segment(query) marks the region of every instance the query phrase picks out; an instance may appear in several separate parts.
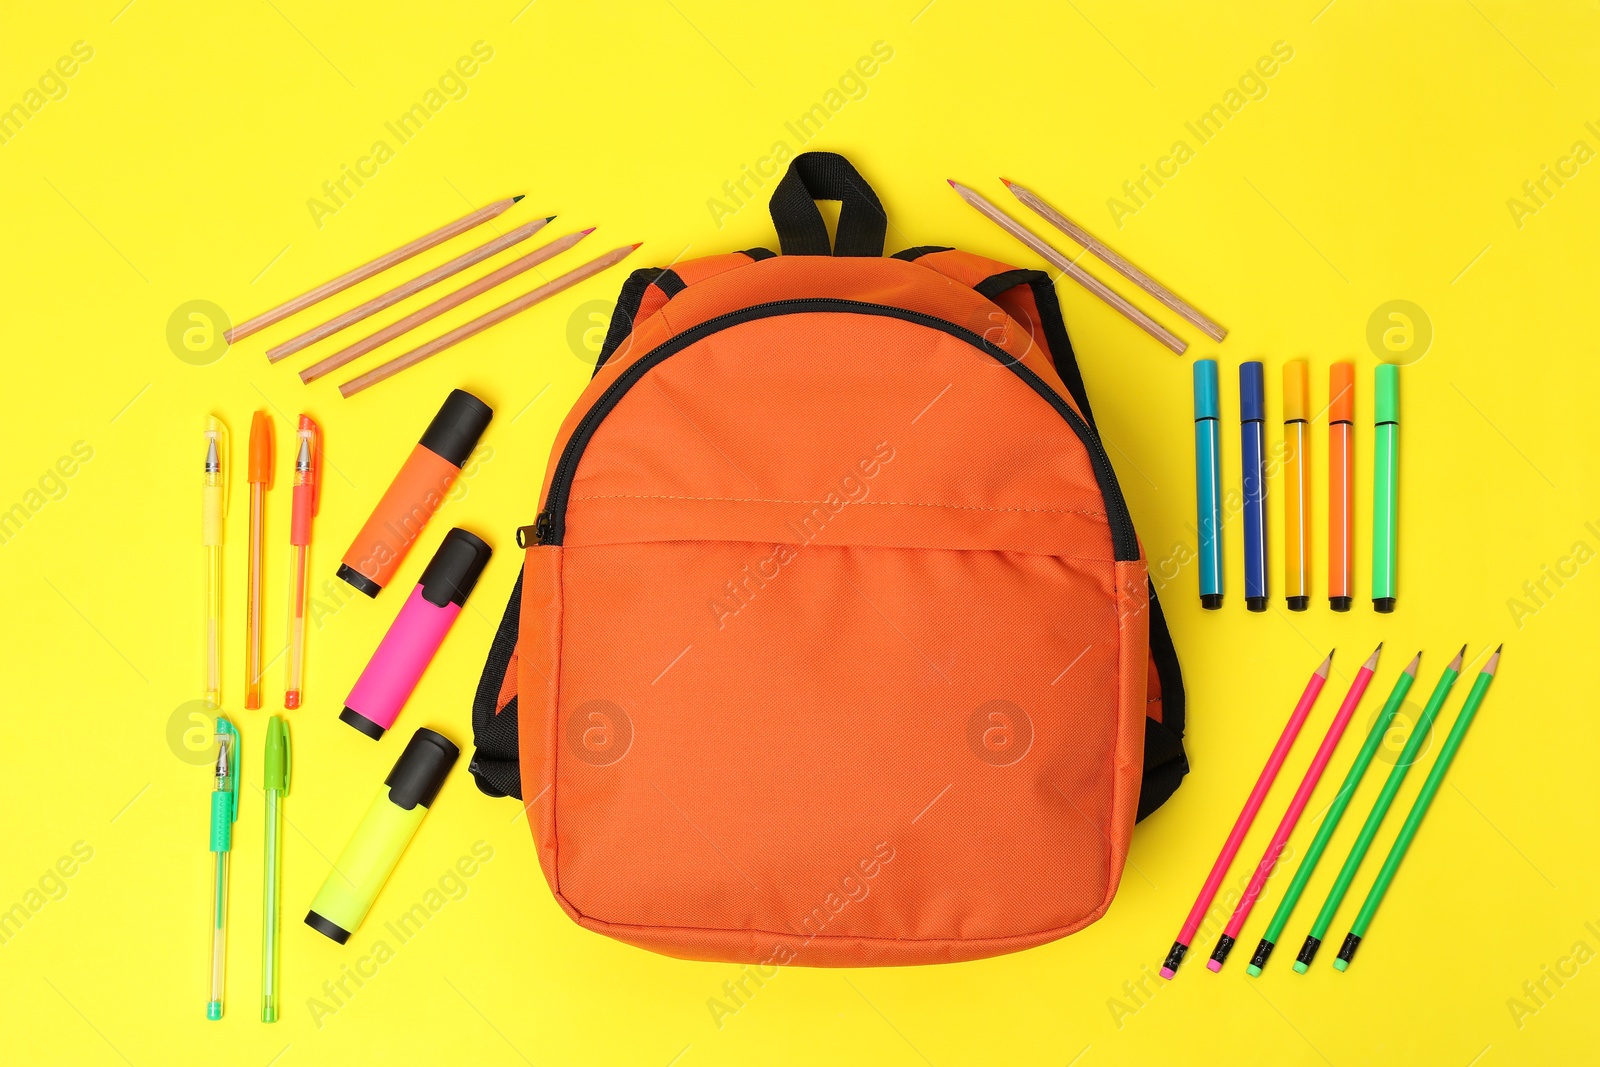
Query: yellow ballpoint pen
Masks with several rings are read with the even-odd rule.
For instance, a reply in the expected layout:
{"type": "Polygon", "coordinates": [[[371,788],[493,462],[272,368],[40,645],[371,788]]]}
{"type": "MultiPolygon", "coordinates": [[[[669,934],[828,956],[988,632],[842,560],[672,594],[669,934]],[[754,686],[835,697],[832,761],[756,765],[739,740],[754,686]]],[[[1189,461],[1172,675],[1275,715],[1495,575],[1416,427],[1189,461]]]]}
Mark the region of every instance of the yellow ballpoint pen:
{"type": "Polygon", "coordinates": [[[220,644],[223,520],[227,510],[226,455],[226,427],[214,416],[208,416],[205,429],[206,451],[202,499],[202,544],[206,553],[205,700],[213,706],[220,706],[220,644]]]}

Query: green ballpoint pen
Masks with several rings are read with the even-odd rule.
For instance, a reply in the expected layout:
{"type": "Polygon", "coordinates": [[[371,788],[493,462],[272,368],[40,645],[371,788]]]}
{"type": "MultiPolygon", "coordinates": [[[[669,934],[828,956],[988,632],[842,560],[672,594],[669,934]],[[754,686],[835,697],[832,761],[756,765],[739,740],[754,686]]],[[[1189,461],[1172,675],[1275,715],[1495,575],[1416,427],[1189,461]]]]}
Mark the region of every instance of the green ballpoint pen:
{"type": "Polygon", "coordinates": [[[217,716],[216,728],[218,753],[215,765],[215,781],[210,810],[210,850],[214,856],[213,912],[212,921],[213,937],[210,990],[206,1013],[208,1020],[218,1020],[222,1017],[225,968],[227,889],[233,828],[238,812],[239,735],[233,724],[224,716],[217,716]]]}
{"type": "Polygon", "coordinates": [[[281,905],[281,848],[282,800],[289,790],[291,771],[291,750],[287,725],[282,716],[272,715],[268,723],[263,768],[263,786],[265,798],[263,960],[261,1019],[265,1023],[278,1021],[277,994],[278,990],[279,924],[281,905]]]}

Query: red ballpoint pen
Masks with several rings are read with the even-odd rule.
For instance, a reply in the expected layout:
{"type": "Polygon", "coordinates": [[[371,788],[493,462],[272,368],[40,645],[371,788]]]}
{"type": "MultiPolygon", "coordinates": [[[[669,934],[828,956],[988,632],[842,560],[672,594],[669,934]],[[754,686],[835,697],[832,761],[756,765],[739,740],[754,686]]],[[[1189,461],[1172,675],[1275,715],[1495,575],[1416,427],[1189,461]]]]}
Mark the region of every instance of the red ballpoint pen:
{"type": "Polygon", "coordinates": [[[308,577],[308,552],[311,539],[312,520],[318,509],[320,494],[319,462],[320,452],[320,427],[310,418],[302,413],[297,427],[290,541],[291,545],[291,599],[288,631],[289,635],[288,677],[284,701],[285,709],[296,709],[302,702],[305,626],[309,598],[308,577]]]}

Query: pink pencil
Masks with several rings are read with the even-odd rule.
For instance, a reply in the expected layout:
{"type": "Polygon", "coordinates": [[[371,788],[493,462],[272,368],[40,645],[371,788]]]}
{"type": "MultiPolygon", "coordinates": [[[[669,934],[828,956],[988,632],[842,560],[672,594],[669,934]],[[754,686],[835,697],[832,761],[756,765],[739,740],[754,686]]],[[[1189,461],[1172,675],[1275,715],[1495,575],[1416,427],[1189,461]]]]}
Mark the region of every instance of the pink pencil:
{"type": "Polygon", "coordinates": [[[1252,790],[1159,972],[1164,979],[1171,979],[1183,960],[1195,935],[1268,792],[1327,680],[1333,654],[1331,652],[1313,674],[1294,709],[1252,790]]]}
{"type": "Polygon", "coordinates": [[[1219,972],[1266,883],[1356,710],[1375,672],[1382,646],[1381,642],[1358,672],[1265,851],[1252,877],[1216,945],[1207,965],[1210,971],[1219,972]]]}

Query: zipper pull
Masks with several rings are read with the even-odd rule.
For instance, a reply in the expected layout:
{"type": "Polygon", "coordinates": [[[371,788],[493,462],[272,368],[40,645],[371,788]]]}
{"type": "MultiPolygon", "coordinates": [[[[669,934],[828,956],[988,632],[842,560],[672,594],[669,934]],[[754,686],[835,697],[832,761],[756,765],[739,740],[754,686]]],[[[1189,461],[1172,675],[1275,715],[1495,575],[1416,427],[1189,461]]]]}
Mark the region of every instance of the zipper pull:
{"type": "Polygon", "coordinates": [[[548,512],[541,512],[532,526],[526,525],[518,528],[516,534],[516,541],[519,548],[526,548],[532,545],[540,545],[545,544],[550,531],[551,520],[548,512]]]}

